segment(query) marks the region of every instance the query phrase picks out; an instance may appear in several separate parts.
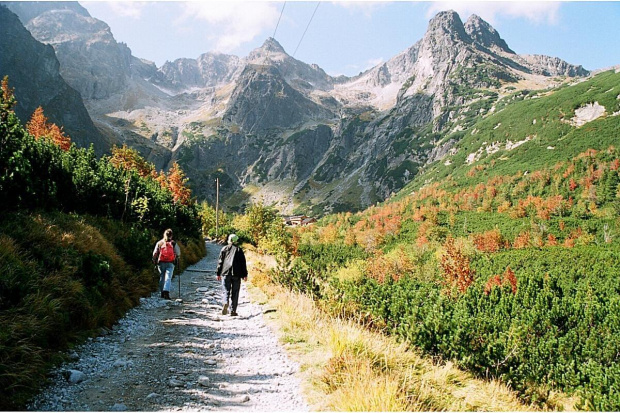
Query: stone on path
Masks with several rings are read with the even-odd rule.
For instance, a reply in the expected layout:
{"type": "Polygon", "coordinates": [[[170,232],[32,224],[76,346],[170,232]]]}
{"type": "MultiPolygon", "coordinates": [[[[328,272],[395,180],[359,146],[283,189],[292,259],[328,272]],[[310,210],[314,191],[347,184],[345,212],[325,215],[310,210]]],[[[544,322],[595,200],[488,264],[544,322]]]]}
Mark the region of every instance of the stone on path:
{"type": "Polygon", "coordinates": [[[185,383],[179,380],[175,379],[170,379],[168,384],[169,384],[170,387],[181,387],[185,385],[185,383]]]}
{"type": "Polygon", "coordinates": [[[68,370],[68,381],[73,384],[76,384],[86,380],[86,374],[78,370],[68,370]]]}
{"type": "Polygon", "coordinates": [[[117,403],[109,409],[111,410],[109,411],[127,411],[128,409],[126,405],[121,403],[117,403]]]}

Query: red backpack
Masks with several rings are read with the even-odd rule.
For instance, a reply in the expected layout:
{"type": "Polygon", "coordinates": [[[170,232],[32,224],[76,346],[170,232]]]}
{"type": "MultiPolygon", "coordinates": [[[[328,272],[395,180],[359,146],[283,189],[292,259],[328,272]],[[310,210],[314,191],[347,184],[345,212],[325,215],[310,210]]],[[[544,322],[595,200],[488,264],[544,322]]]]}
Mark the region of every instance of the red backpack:
{"type": "Polygon", "coordinates": [[[175,257],[174,246],[173,242],[163,242],[163,246],[160,245],[160,249],[159,260],[161,262],[173,262],[175,261],[175,257]]]}

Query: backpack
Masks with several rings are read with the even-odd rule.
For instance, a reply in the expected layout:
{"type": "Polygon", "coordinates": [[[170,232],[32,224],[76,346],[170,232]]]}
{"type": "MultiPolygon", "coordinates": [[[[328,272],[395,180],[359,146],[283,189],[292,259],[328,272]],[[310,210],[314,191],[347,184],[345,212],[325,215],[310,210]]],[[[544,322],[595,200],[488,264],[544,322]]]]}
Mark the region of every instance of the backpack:
{"type": "Polygon", "coordinates": [[[167,242],[163,241],[163,246],[160,245],[160,249],[159,260],[161,262],[174,262],[175,260],[174,243],[172,242],[167,242]]]}

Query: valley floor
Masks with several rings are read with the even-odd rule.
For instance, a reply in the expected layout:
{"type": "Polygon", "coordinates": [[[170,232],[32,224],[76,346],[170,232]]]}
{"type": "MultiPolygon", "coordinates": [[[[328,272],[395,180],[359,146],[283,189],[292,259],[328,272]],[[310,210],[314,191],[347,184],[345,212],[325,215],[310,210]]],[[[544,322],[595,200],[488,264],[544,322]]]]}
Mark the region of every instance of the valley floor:
{"type": "Polygon", "coordinates": [[[208,256],[181,274],[181,300],[174,300],[179,297],[178,278],[173,279],[172,301],[161,300],[157,294],[141,300],[141,305],[133,309],[111,330],[75,349],[72,356],[75,361],[62,366],[52,372],[50,385],[28,406],[29,410],[60,411],[138,411],[223,410],[301,411],[310,409],[300,395],[300,384],[295,375],[300,367],[289,360],[274,333],[263,321],[263,315],[268,309],[251,302],[244,283],[240,295],[239,316],[221,315],[220,287],[214,276],[220,245],[207,244],[208,256]]]}

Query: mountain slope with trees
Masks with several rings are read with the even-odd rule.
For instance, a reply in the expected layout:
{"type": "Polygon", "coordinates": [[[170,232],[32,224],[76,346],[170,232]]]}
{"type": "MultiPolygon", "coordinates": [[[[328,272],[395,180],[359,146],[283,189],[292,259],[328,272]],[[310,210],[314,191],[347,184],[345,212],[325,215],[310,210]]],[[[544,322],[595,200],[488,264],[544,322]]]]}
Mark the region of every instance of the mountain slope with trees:
{"type": "Polygon", "coordinates": [[[463,131],[451,154],[422,171],[403,191],[385,203],[354,214],[344,213],[326,216],[315,227],[299,228],[279,243],[280,268],[271,274],[273,280],[317,299],[323,307],[358,320],[443,360],[450,360],[480,376],[498,378],[520,393],[521,397],[544,408],[558,390],[579,399],[578,407],[590,410],[616,410],[620,407],[619,364],[620,321],[617,316],[620,288],[617,272],[620,258],[620,147],[620,73],[611,70],[561,89],[530,93],[520,92],[499,101],[494,113],[476,121],[463,131]]]}
{"type": "Polygon", "coordinates": [[[587,70],[552,57],[515,54],[492,26],[475,15],[464,21],[453,11],[442,12],[433,17],[423,38],[395,57],[355,77],[331,77],[319,67],[302,62],[289,55],[275,39],[269,39],[245,58],[208,52],[195,59],[182,58],[161,67],[133,56],[126,45],[116,42],[109,27],[75,3],[32,7],[6,2],[21,16],[23,24],[41,41],[53,45],[61,63],[61,75],[82,94],[94,122],[112,142],[129,145],[162,170],[177,160],[187,173],[195,195],[212,203],[215,197],[214,178],[220,178],[222,202],[228,209],[241,211],[247,203],[259,200],[276,203],[284,213],[303,212],[317,215],[337,211],[358,210],[384,200],[410,182],[421,168],[446,154],[456,141],[441,138],[466,126],[463,122],[492,111],[496,101],[516,90],[544,89],[590,74],[587,70]]]}
{"type": "Polygon", "coordinates": [[[14,112],[16,100],[5,76],[0,97],[0,212],[0,321],[3,326],[0,337],[0,407],[9,410],[23,408],[27,400],[44,383],[47,369],[63,357],[59,352],[105,327],[109,328],[130,308],[138,304],[140,298],[155,290],[157,283],[151,261],[152,247],[167,227],[173,228],[182,249],[181,268],[198,261],[205,251],[196,208],[188,190],[182,170],[174,166],[168,174],[159,173],[133,150],[126,148],[115,148],[112,155],[97,159],[93,149],[77,148],[58,126],[48,121],[40,106],[24,128],[14,112]]]}

